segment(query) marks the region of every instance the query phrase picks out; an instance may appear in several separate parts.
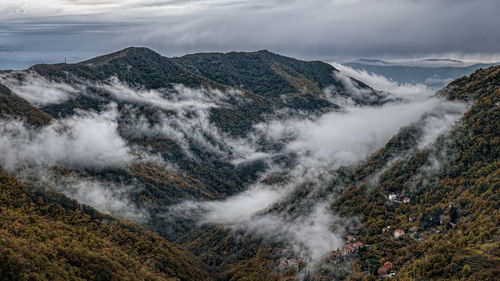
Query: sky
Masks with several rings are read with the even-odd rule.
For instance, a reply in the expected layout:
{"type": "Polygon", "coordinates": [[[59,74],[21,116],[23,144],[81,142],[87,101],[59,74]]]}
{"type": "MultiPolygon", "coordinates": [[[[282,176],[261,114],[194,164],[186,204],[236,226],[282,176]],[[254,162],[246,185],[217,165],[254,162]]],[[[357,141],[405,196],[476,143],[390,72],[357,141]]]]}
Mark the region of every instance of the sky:
{"type": "Polygon", "coordinates": [[[267,0],[50,0],[1,0],[0,5],[0,69],[22,69],[37,63],[63,62],[65,57],[70,62],[75,62],[131,46],[143,46],[148,47],[166,56],[179,56],[187,53],[221,51],[251,51],[263,49],[299,58],[341,62],[359,58],[452,58],[490,62],[500,61],[500,16],[500,0],[312,0],[307,1],[267,0]]]}

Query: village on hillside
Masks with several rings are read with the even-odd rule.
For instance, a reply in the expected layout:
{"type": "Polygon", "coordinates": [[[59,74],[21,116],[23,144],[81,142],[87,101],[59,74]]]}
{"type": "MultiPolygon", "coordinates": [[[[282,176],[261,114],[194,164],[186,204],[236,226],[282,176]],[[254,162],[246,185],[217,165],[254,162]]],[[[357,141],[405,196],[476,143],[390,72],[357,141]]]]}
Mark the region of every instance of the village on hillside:
{"type": "MultiPolygon", "coordinates": [[[[382,228],[378,236],[387,239],[410,239],[422,244],[431,236],[439,233],[449,228],[455,228],[456,224],[451,221],[449,215],[439,215],[439,225],[432,227],[420,227],[413,217],[408,217],[403,224],[397,224],[396,226],[388,225],[382,228]]],[[[335,250],[331,253],[327,260],[327,264],[333,266],[342,264],[347,266],[355,257],[359,257],[362,252],[370,250],[371,246],[366,244],[353,234],[349,234],[344,237],[346,242],[343,247],[335,250]]],[[[295,252],[287,248],[282,248],[277,255],[278,256],[274,270],[283,274],[296,272],[303,268],[311,259],[306,250],[295,252]]],[[[377,274],[385,278],[391,278],[395,276],[397,265],[393,264],[390,260],[387,260],[376,270],[377,274]]],[[[411,199],[404,196],[400,201],[397,194],[392,193],[387,196],[388,201],[398,204],[411,204],[411,199]]],[[[449,203],[449,208],[452,208],[453,204],[449,203]]]]}
{"type": "Polygon", "coordinates": [[[300,251],[300,255],[295,255],[295,253],[289,249],[287,248],[283,248],[282,250],[281,248],[280,256],[275,269],[279,272],[283,273],[286,272],[293,270],[297,271],[301,265],[305,263],[311,259],[305,250],[300,251]]]}

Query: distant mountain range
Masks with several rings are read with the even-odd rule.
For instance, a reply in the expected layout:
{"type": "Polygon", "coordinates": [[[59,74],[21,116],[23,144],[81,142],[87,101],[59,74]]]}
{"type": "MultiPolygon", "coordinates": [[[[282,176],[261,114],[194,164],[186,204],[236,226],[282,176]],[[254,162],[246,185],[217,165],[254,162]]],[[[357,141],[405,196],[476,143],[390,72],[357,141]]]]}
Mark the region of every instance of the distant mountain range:
{"type": "Polygon", "coordinates": [[[384,76],[391,79],[396,82],[403,84],[407,83],[414,84],[420,83],[438,89],[443,87],[453,80],[461,77],[469,75],[478,69],[484,69],[500,63],[477,63],[465,62],[453,59],[432,59],[410,60],[401,60],[387,61],[376,59],[360,59],[355,61],[344,63],[344,65],[360,70],[364,70],[368,72],[384,76]]]}

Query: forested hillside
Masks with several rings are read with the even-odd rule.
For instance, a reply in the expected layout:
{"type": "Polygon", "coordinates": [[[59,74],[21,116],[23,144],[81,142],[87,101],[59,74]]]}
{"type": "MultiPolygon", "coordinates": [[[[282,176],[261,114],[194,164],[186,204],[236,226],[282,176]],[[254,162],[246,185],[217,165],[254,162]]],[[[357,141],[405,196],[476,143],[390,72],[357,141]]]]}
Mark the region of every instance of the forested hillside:
{"type": "Polygon", "coordinates": [[[492,67],[454,81],[435,95],[407,95],[378,91],[322,62],[305,62],[264,51],[196,54],[170,59],[146,48],[129,48],[75,64],[37,65],[26,71],[0,72],[0,280],[222,280],[366,280],[495,280],[500,268],[499,236],[500,122],[500,67],[492,67]]]}
{"type": "Polygon", "coordinates": [[[0,280],[207,280],[211,280],[209,269],[191,253],[167,241],[163,238],[132,223],[101,214],[89,206],[85,206],[60,194],[34,189],[1,171],[0,178],[0,271],[0,280]]]}
{"type": "Polygon", "coordinates": [[[472,105],[461,122],[448,134],[441,136],[432,147],[408,153],[401,159],[387,166],[388,161],[396,154],[393,150],[404,147],[405,130],[383,149],[369,159],[366,165],[351,175],[354,182],[341,197],[333,202],[332,208],[344,215],[360,217],[363,225],[353,233],[371,247],[360,253],[351,264],[355,273],[351,280],[368,280],[382,277],[379,270],[385,262],[390,262],[396,279],[401,280],[459,279],[464,280],[496,280],[500,269],[499,232],[500,215],[499,211],[500,161],[500,67],[493,67],[485,70],[479,70],[469,77],[456,80],[438,94],[451,98],[470,101],[472,105]],[[369,174],[384,167],[375,184],[366,181],[369,174]],[[393,238],[395,229],[402,229],[405,234],[398,238],[393,238]],[[389,200],[389,194],[397,194],[397,200],[389,200]],[[401,202],[407,196],[409,203],[401,202]]]}
{"type": "MultiPolygon", "coordinates": [[[[2,164],[6,208],[13,208],[16,217],[4,217],[3,224],[7,237],[3,246],[12,245],[5,255],[4,275],[9,279],[22,279],[31,274],[36,278],[115,279],[156,279],[175,277],[185,280],[200,280],[234,275],[242,277],[254,271],[259,280],[273,272],[269,249],[261,253],[259,239],[244,238],[256,251],[238,250],[238,254],[223,258],[224,265],[206,259],[206,251],[197,243],[195,234],[184,234],[197,226],[194,220],[170,215],[170,208],[183,200],[211,200],[225,197],[243,190],[267,168],[266,160],[247,158],[280,148],[280,143],[261,140],[256,144],[238,139],[260,122],[270,118],[289,118],[307,115],[313,117],[328,111],[340,109],[328,99],[338,94],[349,97],[351,91],[342,82],[333,76],[334,67],[320,62],[305,62],[266,52],[239,53],[219,68],[228,76],[227,68],[251,57],[252,64],[246,68],[256,73],[265,68],[272,79],[281,79],[281,83],[264,83],[265,75],[249,76],[243,72],[236,75],[252,84],[240,85],[201,74],[191,66],[178,60],[164,57],[146,48],[128,48],[123,50],[75,64],[36,65],[25,71],[2,71],[0,89],[2,125],[2,164]],[[200,261],[182,249],[129,223],[109,217],[69,199],[65,195],[112,215],[133,220],[171,240],[181,236],[187,247],[203,257],[200,261]],[[247,258],[252,257],[259,265],[264,255],[270,261],[257,268],[245,265],[247,258]],[[329,84],[338,86],[338,90],[327,98],[321,90],[329,84]],[[35,232],[6,228],[17,224],[21,229],[35,227],[35,232]],[[31,216],[43,217],[41,226],[31,220],[31,216]],[[147,241],[155,242],[142,250],[138,245],[147,241]],[[72,238],[88,232],[87,240],[72,238]],[[36,233],[40,233],[44,240],[39,241],[36,233]],[[11,243],[14,239],[25,239],[20,242],[11,243]],[[28,248],[38,248],[32,254],[28,248]],[[256,91],[260,86],[265,92],[256,91]]],[[[365,92],[376,94],[375,102],[381,102],[385,96],[358,82],[365,92]]],[[[230,234],[225,230],[213,229],[222,238],[230,234]]],[[[228,250],[239,244],[237,239],[228,250]]],[[[213,64],[209,55],[205,62],[213,64]]],[[[272,161],[282,161],[283,156],[272,161]]]]}

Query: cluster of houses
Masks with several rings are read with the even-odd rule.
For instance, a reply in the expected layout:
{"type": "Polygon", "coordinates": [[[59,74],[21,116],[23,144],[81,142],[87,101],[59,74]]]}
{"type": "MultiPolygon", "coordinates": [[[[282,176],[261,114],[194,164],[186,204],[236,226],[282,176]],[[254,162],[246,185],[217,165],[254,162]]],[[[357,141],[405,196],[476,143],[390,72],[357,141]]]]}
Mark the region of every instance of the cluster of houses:
{"type": "Polygon", "coordinates": [[[305,262],[308,256],[306,251],[301,251],[300,256],[301,257],[294,257],[292,252],[289,249],[285,248],[281,250],[280,257],[277,267],[276,266],[277,271],[281,272],[285,272],[291,270],[298,270],[301,262],[305,262]]]}
{"type": "Polygon", "coordinates": [[[354,253],[365,246],[361,241],[357,241],[355,237],[351,235],[347,235],[347,242],[344,247],[334,252],[333,256],[330,260],[330,262],[335,263],[336,263],[340,262],[342,258],[347,257],[354,253]]]}

